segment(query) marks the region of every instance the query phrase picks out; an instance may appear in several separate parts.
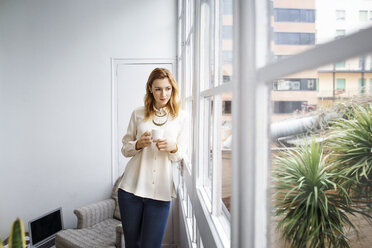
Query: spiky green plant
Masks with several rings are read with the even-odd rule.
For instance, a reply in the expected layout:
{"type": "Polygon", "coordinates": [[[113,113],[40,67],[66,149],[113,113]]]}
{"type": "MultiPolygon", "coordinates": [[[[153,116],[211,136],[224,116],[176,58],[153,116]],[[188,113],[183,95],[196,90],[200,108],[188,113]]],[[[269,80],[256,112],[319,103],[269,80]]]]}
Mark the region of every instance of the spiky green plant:
{"type": "Polygon", "coordinates": [[[19,218],[17,218],[12,224],[9,236],[8,248],[25,248],[26,243],[25,242],[25,235],[23,223],[21,219],[19,218]]]}
{"type": "Polygon", "coordinates": [[[323,153],[323,149],[320,144],[313,141],[309,144],[304,145],[291,150],[287,150],[279,153],[273,160],[273,188],[274,197],[273,202],[274,212],[279,220],[277,227],[291,247],[299,248],[306,247],[322,248],[327,246],[340,247],[349,247],[345,233],[345,227],[350,227],[357,231],[347,215],[357,212],[352,209],[350,199],[345,189],[339,183],[339,174],[335,171],[334,166],[323,153]]]}
{"type": "Polygon", "coordinates": [[[4,247],[3,244],[2,240],[0,238],[0,248],[3,248],[4,247]]]}
{"type": "Polygon", "coordinates": [[[333,158],[338,167],[347,178],[345,185],[355,199],[370,202],[372,196],[367,192],[371,191],[372,183],[372,104],[362,106],[358,106],[354,107],[345,114],[345,118],[339,119],[332,123],[331,130],[331,135],[328,144],[329,150],[333,152],[333,158]]]}

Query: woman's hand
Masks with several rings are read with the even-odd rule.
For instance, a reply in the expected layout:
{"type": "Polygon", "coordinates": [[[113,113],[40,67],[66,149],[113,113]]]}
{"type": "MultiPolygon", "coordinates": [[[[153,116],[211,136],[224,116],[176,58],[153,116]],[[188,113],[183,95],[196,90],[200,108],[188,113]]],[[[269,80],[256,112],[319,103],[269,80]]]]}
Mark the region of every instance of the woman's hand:
{"type": "Polygon", "coordinates": [[[178,148],[176,142],[170,141],[169,141],[166,139],[157,139],[159,140],[155,140],[156,144],[156,145],[160,151],[164,151],[173,153],[177,152],[178,148]]]}
{"type": "Polygon", "coordinates": [[[149,131],[145,131],[147,132],[143,133],[136,143],[136,147],[135,145],[136,150],[139,150],[146,147],[151,145],[152,141],[151,134],[149,131]]]}

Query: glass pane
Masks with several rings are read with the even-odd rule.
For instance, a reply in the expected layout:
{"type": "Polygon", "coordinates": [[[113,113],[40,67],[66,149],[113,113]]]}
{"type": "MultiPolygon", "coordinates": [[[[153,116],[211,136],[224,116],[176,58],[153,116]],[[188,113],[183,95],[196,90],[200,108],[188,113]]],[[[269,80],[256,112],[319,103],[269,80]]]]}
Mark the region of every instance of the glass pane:
{"type": "Polygon", "coordinates": [[[222,196],[221,194],[223,205],[222,210],[226,210],[230,213],[231,188],[232,162],[232,92],[228,93],[222,94],[222,104],[221,123],[219,124],[220,128],[220,142],[219,146],[221,150],[222,168],[222,196]]]}
{"type": "Polygon", "coordinates": [[[371,187],[372,169],[371,149],[372,145],[372,109],[371,86],[367,84],[372,82],[372,71],[369,67],[371,56],[367,55],[344,60],[344,68],[338,68],[334,65],[325,66],[309,71],[300,72],[274,81],[271,96],[272,100],[271,133],[272,138],[271,149],[272,171],[271,175],[272,197],[271,247],[347,247],[341,245],[346,243],[351,247],[370,248],[369,236],[372,229],[372,223],[366,216],[371,215],[372,199],[372,191],[371,187]],[[349,224],[349,220],[357,229],[353,229],[349,224]],[[342,218],[338,219],[340,213],[342,218]]]}
{"type": "Polygon", "coordinates": [[[215,48],[214,43],[214,1],[208,1],[202,4],[201,13],[201,38],[200,42],[201,50],[201,68],[200,72],[201,76],[201,88],[200,86],[201,91],[209,88],[214,86],[214,72],[215,58],[214,54],[215,48]]]}
{"type": "Polygon", "coordinates": [[[270,22],[272,32],[271,35],[271,50],[274,56],[272,60],[278,60],[304,51],[320,44],[335,40],[359,31],[372,25],[371,19],[372,1],[358,0],[353,1],[335,0],[304,0],[300,1],[284,0],[270,0],[270,22]]]}
{"type": "Polygon", "coordinates": [[[232,10],[233,6],[232,4],[232,0],[221,0],[221,16],[220,20],[222,20],[220,23],[220,30],[222,39],[220,49],[220,70],[222,81],[220,78],[219,84],[227,83],[231,81],[233,70],[232,66],[233,58],[233,21],[232,10]]]}
{"type": "Polygon", "coordinates": [[[213,138],[214,140],[213,131],[213,121],[214,117],[213,112],[213,105],[214,97],[208,97],[204,99],[204,110],[202,115],[203,117],[203,135],[201,143],[203,151],[203,159],[201,176],[202,176],[203,185],[206,190],[209,199],[211,199],[212,191],[212,184],[213,162],[213,138]]]}
{"type": "Polygon", "coordinates": [[[186,88],[186,97],[190,96],[192,95],[193,83],[193,74],[194,74],[193,70],[194,66],[193,53],[194,52],[193,49],[194,45],[193,44],[193,33],[191,33],[189,43],[186,44],[186,76],[186,83],[187,81],[186,88]]]}
{"type": "Polygon", "coordinates": [[[189,131],[188,129],[189,135],[189,146],[187,150],[188,159],[189,159],[188,163],[186,164],[191,172],[192,168],[191,163],[192,159],[193,149],[193,116],[192,105],[193,101],[187,101],[186,104],[186,111],[188,115],[189,127],[189,131]]]}

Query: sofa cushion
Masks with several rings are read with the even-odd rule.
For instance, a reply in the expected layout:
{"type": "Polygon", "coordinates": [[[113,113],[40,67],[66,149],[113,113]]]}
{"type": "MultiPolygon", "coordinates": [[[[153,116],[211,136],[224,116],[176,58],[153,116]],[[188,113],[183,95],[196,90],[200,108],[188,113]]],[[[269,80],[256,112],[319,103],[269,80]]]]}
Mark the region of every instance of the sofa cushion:
{"type": "Polygon", "coordinates": [[[119,220],[121,219],[120,215],[120,211],[118,203],[118,194],[117,194],[120,183],[122,179],[123,175],[121,175],[116,181],[113,188],[111,195],[111,199],[112,197],[115,201],[115,203],[114,218],[115,218],[119,220]]]}
{"type": "Polygon", "coordinates": [[[58,233],[56,237],[56,246],[59,247],[88,248],[86,247],[95,248],[100,248],[115,247],[116,239],[116,227],[122,223],[115,219],[110,218],[99,223],[89,228],[79,229],[70,229],[64,230],[58,233]]]}

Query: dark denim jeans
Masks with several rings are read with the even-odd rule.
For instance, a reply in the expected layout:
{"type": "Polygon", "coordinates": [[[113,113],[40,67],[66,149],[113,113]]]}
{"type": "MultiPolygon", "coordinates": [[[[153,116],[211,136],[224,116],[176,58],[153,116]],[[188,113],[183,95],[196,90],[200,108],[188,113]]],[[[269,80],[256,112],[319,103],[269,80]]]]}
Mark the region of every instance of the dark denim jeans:
{"type": "Polygon", "coordinates": [[[162,201],[139,197],[133,194],[120,189],[118,191],[118,200],[120,211],[125,241],[125,248],[154,248],[161,247],[163,237],[168,217],[170,205],[170,201],[162,201]]]}

